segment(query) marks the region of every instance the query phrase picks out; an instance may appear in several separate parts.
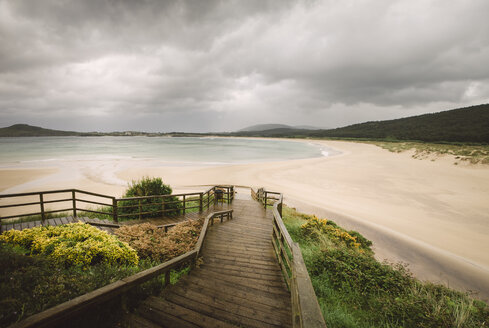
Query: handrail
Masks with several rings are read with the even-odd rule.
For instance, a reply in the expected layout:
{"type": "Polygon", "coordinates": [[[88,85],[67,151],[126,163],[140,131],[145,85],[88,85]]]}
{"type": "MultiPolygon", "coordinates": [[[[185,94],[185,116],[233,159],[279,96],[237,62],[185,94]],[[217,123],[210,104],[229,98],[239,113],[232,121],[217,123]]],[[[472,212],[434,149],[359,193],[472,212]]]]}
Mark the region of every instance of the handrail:
{"type": "Polygon", "coordinates": [[[162,216],[171,216],[171,214],[187,213],[188,210],[197,210],[201,212],[213,203],[226,200],[229,204],[234,198],[234,186],[214,186],[203,192],[180,193],[178,194],[117,198],[112,196],[95,193],[77,189],[67,189],[33,192],[9,194],[0,194],[0,199],[4,199],[17,197],[38,196],[40,200],[0,205],[0,209],[13,208],[19,208],[39,205],[39,210],[26,213],[4,216],[0,216],[0,225],[2,220],[30,216],[40,215],[43,226],[46,218],[46,214],[71,211],[74,217],[77,217],[78,212],[89,212],[110,216],[116,223],[120,217],[135,217],[142,218],[143,215],[161,213],[162,216]],[[62,203],[71,202],[71,207],[62,209],[50,210],[45,209],[45,204],[62,203]],[[66,197],[66,195],[60,199],[46,200],[44,195],[65,194],[70,192],[72,197],[66,197]],[[107,207],[104,211],[100,211],[98,208],[94,209],[77,207],[80,203],[107,207]],[[79,194],[97,197],[104,198],[106,202],[79,198],[79,194]],[[148,204],[143,203],[149,199],[160,199],[160,202],[148,204]],[[129,213],[120,211],[125,208],[137,208],[129,213]],[[216,193],[219,189],[221,191],[220,196],[226,195],[226,197],[217,198],[216,193]],[[165,201],[169,197],[177,197],[177,200],[165,201]],[[127,204],[127,201],[138,201],[137,204],[127,204]],[[183,206],[167,206],[173,204],[180,204],[183,206]],[[147,205],[153,206],[148,211],[147,205]],[[155,205],[160,205],[156,210],[155,205]]]}
{"type": "Polygon", "coordinates": [[[11,328],[51,327],[69,319],[90,307],[107,301],[125,292],[134,287],[162,274],[165,274],[165,286],[169,284],[170,280],[170,270],[182,264],[190,262],[195,263],[200,253],[207,231],[210,221],[212,225],[215,217],[221,217],[221,223],[224,217],[232,219],[233,209],[211,213],[205,218],[198,241],[194,249],[188,252],[163,263],[149,269],[140,272],[90,292],[31,316],[8,327],[11,328]]]}
{"type": "Polygon", "coordinates": [[[294,328],[325,328],[326,325],[315,293],[306,267],[303,259],[299,244],[293,241],[283,222],[282,217],[283,195],[277,192],[267,191],[261,188],[255,192],[251,187],[251,192],[252,198],[263,203],[265,208],[270,205],[268,201],[273,199],[277,200],[273,203],[273,222],[272,243],[284,277],[291,293],[292,313],[292,322],[294,328]],[[278,198],[272,197],[267,197],[270,195],[278,195],[278,198]]]}

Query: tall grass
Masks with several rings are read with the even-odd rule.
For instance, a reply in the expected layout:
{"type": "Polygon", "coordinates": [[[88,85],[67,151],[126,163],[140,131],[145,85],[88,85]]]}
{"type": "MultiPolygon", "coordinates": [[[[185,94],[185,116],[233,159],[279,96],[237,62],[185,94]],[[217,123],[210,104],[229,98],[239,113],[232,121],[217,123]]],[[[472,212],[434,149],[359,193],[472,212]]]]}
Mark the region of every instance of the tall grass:
{"type": "Polygon", "coordinates": [[[473,299],[470,295],[453,290],[443,286],[430,283],[424,283],[414,278],[407,268],[400,264],[379,263],[374,257],[367,240],[354,231],[346,231],[330,221],[315,221],[313,217],[299,213],[293,209],[284,206],[284,222],[292,238],[300,244],[301,250],[325,319],[329,328],[340,327],[363,328],[386,327],[419,327],[423,328],[456,327],[465,327],[472,328],[489,327],[489,307],[483,302],[473,299]],[[349,242],[354,235],[356,242],[349,242]]]}

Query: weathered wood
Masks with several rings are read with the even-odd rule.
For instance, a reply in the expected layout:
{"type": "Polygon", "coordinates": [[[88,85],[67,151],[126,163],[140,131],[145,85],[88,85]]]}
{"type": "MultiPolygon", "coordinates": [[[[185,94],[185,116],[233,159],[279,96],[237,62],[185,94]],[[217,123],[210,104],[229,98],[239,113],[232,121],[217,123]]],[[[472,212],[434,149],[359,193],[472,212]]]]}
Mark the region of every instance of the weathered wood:
{"type": "Polygon", "coordinates": [[[39,197],[40,201],[39,200],[40,205],[41,219],[44,224],[45,218],[44,206],[43,197],[43,193],[39,193],[39,197]]]}
{"type": "Polygon", "coordinates": [[[76,193],[73,189],[72,194],[72,200],[73,212],[73,216],[76,217],[77,215],[76,201],[77,201],[76,197],[76,193]]]}

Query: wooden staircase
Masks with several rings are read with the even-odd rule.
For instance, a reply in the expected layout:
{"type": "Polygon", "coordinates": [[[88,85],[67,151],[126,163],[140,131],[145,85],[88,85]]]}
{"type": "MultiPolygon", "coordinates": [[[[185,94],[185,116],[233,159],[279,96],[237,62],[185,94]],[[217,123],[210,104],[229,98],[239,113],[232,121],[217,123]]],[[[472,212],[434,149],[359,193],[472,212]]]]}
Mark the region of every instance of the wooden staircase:
{"type": "Polygon", "coordinates": [[[207,234],[202,253],[203,263],[176,284],[166,289],[159,296],[151,296],[141,303],[134,313],[129,314],[123,319],[125,327],[287,327],[291,327],[291,312],[290,295],[288,291],[274,253],[271,240],[272,226],[271,216],[256,201],[234,200],[232,207],[234,211],[233,220],[213,225],[207,234]]]}

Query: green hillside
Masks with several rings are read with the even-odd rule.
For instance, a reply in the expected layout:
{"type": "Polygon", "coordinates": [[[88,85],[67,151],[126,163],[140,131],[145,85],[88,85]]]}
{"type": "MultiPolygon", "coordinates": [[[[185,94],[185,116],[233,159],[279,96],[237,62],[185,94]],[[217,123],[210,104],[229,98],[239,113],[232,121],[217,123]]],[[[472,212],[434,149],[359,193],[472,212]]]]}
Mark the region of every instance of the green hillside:
{"type": "Polygon", "coordinates": [[[32,126],[25,124],[16,124],[9,127],[0,128],[0,137],[26,137],[49,136],[76,136],[81,134],[77,132],[67,131],[62,131],[56,130],[46,129],[39,127],[32,126]]]}
{"type": "Polygon", "coordinates": [[[489,104],[481,105],[445,111],[441,112],[385,121],[378,121],[362,123],[334,129],[324,130],[275,129],[256,132],[243,132],[233,133],[237,135],[272,137],[300,137],[331,138],[388,139],[406,140],[430,142],[452,142],[489,143],[489,104]]]}

